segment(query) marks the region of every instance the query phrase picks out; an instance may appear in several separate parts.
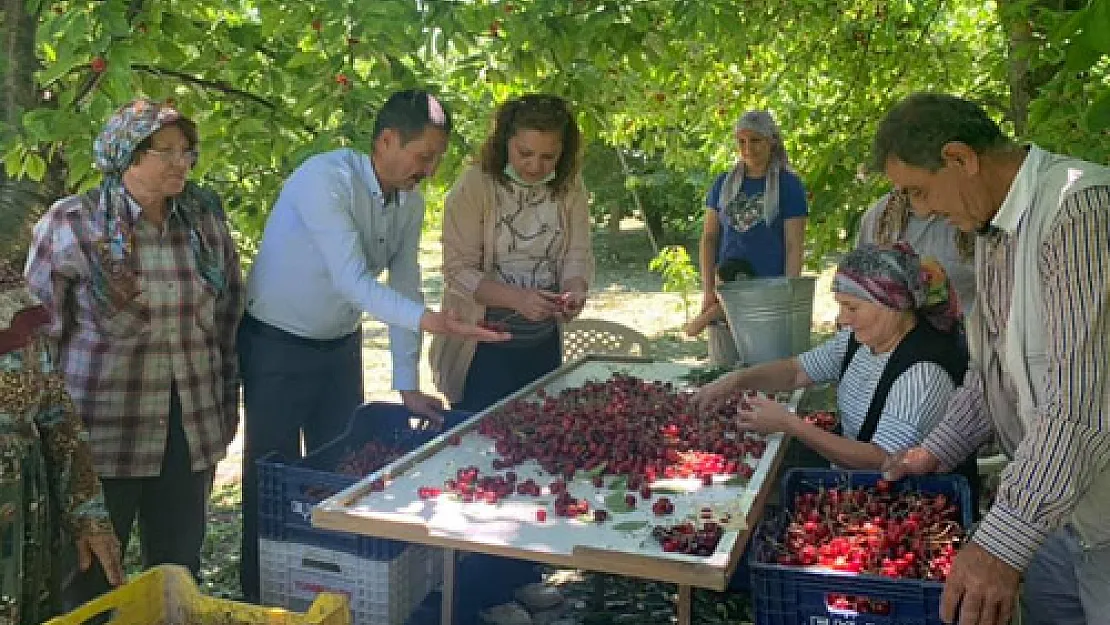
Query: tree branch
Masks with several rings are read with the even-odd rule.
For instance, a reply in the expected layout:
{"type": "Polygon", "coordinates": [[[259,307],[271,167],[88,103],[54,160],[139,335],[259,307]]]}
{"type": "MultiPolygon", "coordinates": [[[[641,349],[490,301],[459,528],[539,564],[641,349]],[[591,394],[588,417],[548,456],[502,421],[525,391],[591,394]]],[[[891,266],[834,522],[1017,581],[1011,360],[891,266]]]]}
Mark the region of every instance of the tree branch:
{"type": "Polygon", "coordinates": [[[176,70],[164,68],[146,64],[133,64],[132,69],[160,76],[169,76],[212,90],[240,97],[275,111],[278,107],[272,102],[256,94],[238,88],[224,81],[206,79],[176,70]]]}
{"type": "MultiPolygon", "coordinates": [[[[104,73],[91,72],[84,80],[84,84],[79,88],[76,96],[73,101],[75,110],[79,107],[100,82],[103,77],[104,73]]],[[[142,10],[144,0],[132,0],[127,8],[125,15],[127,23],[130,24],[142,10]]],[[[115,36],[110,41],[114,42],[121,37],[115,36]]]]}
{"type": "MultiPolygon", "coordinates": [[[[160,76],[169,76],[180,80],[209,90],[216,91],[241,98],[275,112],[283,111],[278,105],[258,95],[236,87],[224,81],[207,79],[176,70],[144,64],[133,64],[132,69],[160,76]]],[[[296,122],[308,133],[315,135],[318,130],[296,119],[288,116],[286,118],[296,122]]]]}

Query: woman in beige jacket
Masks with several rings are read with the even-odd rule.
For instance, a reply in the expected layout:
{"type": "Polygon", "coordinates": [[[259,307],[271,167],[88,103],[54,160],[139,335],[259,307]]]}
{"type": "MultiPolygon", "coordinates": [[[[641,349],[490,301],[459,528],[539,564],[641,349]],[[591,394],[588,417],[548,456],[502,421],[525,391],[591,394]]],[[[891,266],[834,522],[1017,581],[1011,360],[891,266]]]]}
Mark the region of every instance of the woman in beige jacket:
{"type": "Polygon", "coordinates": [[[457,409],[480,411],[562,364],[560,324],[577,316],[584,306],[594,267],[587,196],[579,174],[581,158],[580,131],[568,103],[560,97],[534,94],[507,101],[497,109],[491,134],[482,146],[478,162],[467,168],[446,197],[442,239],[445,288],[443,307],[460,313],[464,320],[505,329],[513,334],[513,340],[496,345],[443,336],[434,337],[429,358],[437,387],[457,409]]]}

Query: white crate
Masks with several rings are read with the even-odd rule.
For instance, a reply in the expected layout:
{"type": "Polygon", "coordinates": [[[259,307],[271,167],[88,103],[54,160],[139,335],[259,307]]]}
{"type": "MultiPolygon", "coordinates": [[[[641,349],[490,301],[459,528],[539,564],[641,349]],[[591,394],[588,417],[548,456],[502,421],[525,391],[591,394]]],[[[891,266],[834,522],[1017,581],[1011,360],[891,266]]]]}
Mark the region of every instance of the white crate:
{"type": "Polygon", "coordinates": [[[442,580],[442,553],[440,549],[414,544],[407,547],[393,560],[385,561],[365,559],[355,555],[303,544],[259,539],[261,598],[263,604],[299,611],[305,611],[319,593],[326,591],[344,594],[349,598],[354,625],[403,625],[414,610],[442,580]]]}

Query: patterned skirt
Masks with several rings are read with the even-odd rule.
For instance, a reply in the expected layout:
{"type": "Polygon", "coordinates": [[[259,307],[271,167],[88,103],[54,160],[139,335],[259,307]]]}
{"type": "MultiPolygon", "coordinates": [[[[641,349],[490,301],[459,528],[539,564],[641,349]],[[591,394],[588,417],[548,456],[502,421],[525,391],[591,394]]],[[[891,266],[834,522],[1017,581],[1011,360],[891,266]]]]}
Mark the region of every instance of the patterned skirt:
{"type": "Polygon", "coordinates": [[[6,430],[0,423],[0,625],[36,624],[59,614],[58,580],[55,568],[61,549],[60,531],[56,524],[56,502],[51,501],[47,467],[39,439],[34,435],[20,435],[6,430]]]}

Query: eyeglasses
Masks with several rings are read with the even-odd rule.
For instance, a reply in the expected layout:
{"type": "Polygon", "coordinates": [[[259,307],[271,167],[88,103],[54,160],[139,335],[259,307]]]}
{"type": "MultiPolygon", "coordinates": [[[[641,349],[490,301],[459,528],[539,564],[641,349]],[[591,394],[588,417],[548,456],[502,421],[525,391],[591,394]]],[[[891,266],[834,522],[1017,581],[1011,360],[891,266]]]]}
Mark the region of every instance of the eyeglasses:
{"type": "Polygon", "coordinates": [[[192,149],[183,151],[154,149],[149,147],[146,152],[156,155],[166,164],[170,164],[183,163],[190,167],[196,164],[198,157],[198,150],[192,149]]]}

